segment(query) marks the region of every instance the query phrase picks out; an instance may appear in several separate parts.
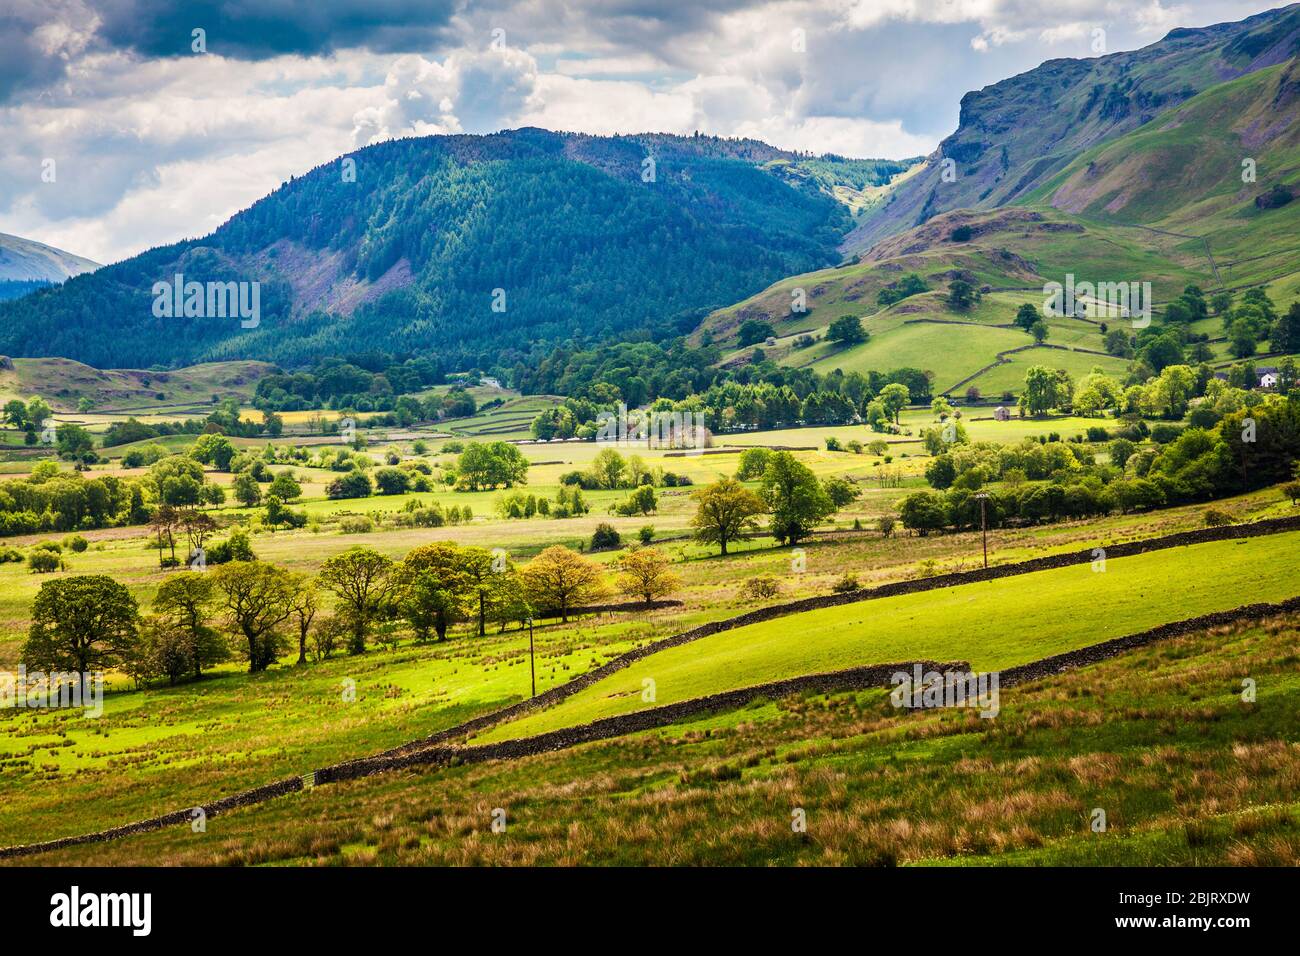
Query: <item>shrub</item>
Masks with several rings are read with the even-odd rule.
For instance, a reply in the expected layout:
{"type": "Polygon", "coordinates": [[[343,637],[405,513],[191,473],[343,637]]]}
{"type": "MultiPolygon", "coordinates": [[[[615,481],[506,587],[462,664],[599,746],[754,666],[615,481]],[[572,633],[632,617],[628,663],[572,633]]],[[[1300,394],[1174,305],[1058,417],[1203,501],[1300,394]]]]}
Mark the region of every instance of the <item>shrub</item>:
{"type": "Polygon", "coordinates": [[[536,495],[517,489],[505,494],[498,498],[495,505],[495,510],[500,517],[517,519],[524,518],[530,518],[537,514],[540,509],[538,500],[536,495]]]}
{"type": "Polygon", "coordinates": [[[59,570],[62,562],[58,552],[48,549],[39,547],[32,550],[27,559],[28,565],[33,573],[47,573],[59,570]]]}
{"type": "Polygon", "coordinates": [[[1300,482],[1292,482],[1283,486],[1282,490],[1283,494],[1291,500],[1293,506],[1300,502],[1300,482]]]}
{"type": "Polygon", "coordinates": [[[934,492],[918,491],[907,496],[900,504],[900,516],[904,526],[924,536],[931,531],[942,529],[948,522],[945,497],[934,492]]]}
{"type": "Polygon", "coordinates": [[[75,553],[83,553],[89,548],[89,542],[85,537],[80,535],[73,535],[63,541],[65,546],[75,553]]]}
{"type": "Polygon", "coordinates": [[[896,519],[891,515],[881,515],[878,521],[879,527],[883,537],[889,538],[895,529],[896,519]]]}
{"type": "Polygon", "coordinates": [[[1219,509],[1209,508],[1204,512],[1204,522],[1207,527],[1219,527],[1234,524],[1235,520],[1232,515],[1219,509]]]}
{"type": "Polygon", "coordinates": [[[1294,191],[1288,186],[1278,182],[1268,191],[1256,197],[1254,201],[1255,206],[1260,209],[1270,209],[1279,208],[1288,204],[1295,198],[1294,191]]]}
{"type": "Polygon", "coordinates": [[[411,473],[398,468],[386,467],[374,472],[374,484],[381,494],[404,494],[411,485],[411,473]]]}
{"type": "Polygon", "coordinates": [[[359,471],[351,471],[330,483],[326,490],[327,496],[332,499],[356,498],[369,496],[373,491],[370,477],[359,471]]]}
{"type": "Polygon", "coordinates": [[[233,561],[254,561],[256,557],[252,549],[248,532],[241,528],[236,528],[227,540],[214,544],[206,550],[205,561],[209,564],[221,564],[233,561]]]}
{"type": "Polygon", "coordinates": [[[639,514],[646,515],[657,510],[657,499],[653,487],[648,485],[643,485],[636,489],[627,499],[616,506],[617,513],[626,516],[631,516],[639,514]]]}
{"type": "Polygon", "coordinates": [[[596,528],[591,540],[591,550],[601,550],[616,547],[621,544],[621,535],[613,526],[602,521],[596,528]]]}
{"type": "Polygon", "coordinates": [[[559,479],[561,486],[576,487],[585,490],[594,490],[600,488],[599,480],[593,475],[587,472],[575,470],[562,474],[559,479]]]}
{"type": "Polygon", "coordinates": [[[778,596],[781,590],[780,585],[773,577],[756,577],[745,581],[739,590],[738,597],[743,601],[765,600],[778,596]]]}
{"type": "MultiPolygon", "coordinates": [[[[642,545],[649,545],[653,542],[655,531],[654,527],[650,525],[646,525],[639,529],[638,534],[638,539],[642,545]]],[[[1296,488],[1300,488],[1299,484],[1296,488]]]]}
{"type": "Polygon", "coordinates": [[[834,583],[831,588],[832,592],[837,593],[847,593],[855,591],[859,589],[859,584],[858,579],[853,575],[847,573],[834,583]]]}
{"type": "Polygon", "coordinates": [[[557,493],[554,506],[551,510],[555,518],[566,518],[586,514],[590,509],[578,488],[563,486],[557,493]]]}
{"type": "Polygon", "coordinates": [[[372,531],[374,526],[372,519],[367,516],[362,515],[344,516],[340,521],[340,529],[342,533],[347,534],[367,533],[372,531]]]}
{"type": "Polygon", "coordinates": [[[1173,441],[1181,434],[1182,430],[1181,426],[1170,423],[1162,422],[1156,424],[1151,427],[1150,434],[1151,440],[1158,444],[1167,444],[1173,441]]]}
{"type": "Polygon", "coordinates": [[[14,548],[0,548],[0,564],[7,563],[20,563],[24,560],[21,552],[14,548]]]}
{"type": "Polygon", "coordinates": [[[421,505],[419,501],[408,503],[406,511],[411,516],[412,524],[417,527],[440,527],[444,525],[446,519],[442,509],[436,502],[428,507],[421,506],[416,508],[411,508],[409,504],[421,505]]]}
{"type": "Polygon", "coordinates": [[[924,292],[929,288],[921,277],[915,273],[911,273],[881,289],[878,293],[878,303],[882,306],[889,306],[905,298],[924,292]]]}

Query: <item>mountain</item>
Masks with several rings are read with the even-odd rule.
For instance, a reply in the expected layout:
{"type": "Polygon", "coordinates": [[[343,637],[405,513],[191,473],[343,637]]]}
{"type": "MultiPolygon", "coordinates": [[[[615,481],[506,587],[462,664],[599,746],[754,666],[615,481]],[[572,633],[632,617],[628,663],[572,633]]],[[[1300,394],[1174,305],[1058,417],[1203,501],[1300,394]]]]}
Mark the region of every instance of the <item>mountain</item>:
{"type": "MultiPolygon", "coordinates": [[[[723,347],[722,364],[748,364],[755,349],[740,346],[739,330],[746,321],[767,322],[774,334],[761,347],[764,358],[821,372],[884,371],[910,366],[932,374],[935,391],[959,396],[972,386],[988,396],[1016,390],[1031,364],[1044,364],[1082,375],[1097,365],[1121,376],[1128,362],[1107,353],[1099,320],[1052,318],[1048,343],[1037,347],[1011,321],[1022,303],[1042,308],[1046,283],[1065,283],[1069,274],[1088,282],[1151,282],[1157,312],[1191,283],[1209,290],[1263,287],[1282,309],[1300,295],[1300,56],[1213,86],[1157,115],[1144,125],[1085,150],[1038,187],[1004,208],[945,211],[914,227],[880,239],[848,263],[783,280],[708,317],[691,338],[723,347]],[[842,315],[858,316],[870,339],[847,347],[828,340],[829,324],[842,315]],[[945,292],[953,279],[963,279],[984,292],[975,307],[959,312],[950,307],[945,292]],[[891,303],[880,295],[914,273],[926,289],[891,303]],[[792,293],[805,290],[807,311],[791,312],[792,293]]],[[[1231,360],[1219,317],[1198,324],[1216,363],[1231,360]]]]}
{"type": "Polygon", "coordinates": [[[295,363],[367,349],[435,354],[447,368],[502,367],[533,361],[564,341],[595,341],[637,332],[654,338],[692,329],[701,316],[781,277],[838,261],[837,245],[853,223],[848,195],[881,186],[906,169],[908,163],[805,156],[754,141],[659,135],[603,137],[523,129],[486,136],[446,136],[403,139],[368,147],[297,177],[205,237],[158,248],[18,301],[0,305],[0,353],[23,356],[61,355],[102,367],[173,365],[237,358],[295,363]],[[154,285],[180,275],[188,282],[232,282],[259,283],[260,313],[255,323],[222,318],[155,316],[154,285]]]}
{"type": "Polygon", "coordinates": [[[14,298],[48,285],[62,282],[67,278],[100,268],[99,263],[29,239],[0,233],[0,300],[14,298]]]}
{"type": "Polygon", "coordinates": [[[956,209],[993,209],[1023,198],[1035,191],[1086,150],[1131,131],[1211,86],[1284,62],[1300,53],[1300,3],[1241,20],[1197,29],[1177,29],[1147,48],[1085,60],[1059,59],[962,97],[958,130],[941,143],[924,168],[893,191],[888,201],[868,212],[842,245],[847,254],[866,250],[881,239],[920,224],[941,213],[956,209]],[[945,167],[957,178],[944,182],[945,167]]]}
{"type": "Polygon", "coordinates": [[[1283,281],[1300,269],[1300,187],[1300,56],[1211,88],[1119,139],[1087,150],[1024,200],[1097,222],[1143,225],[1180,235],[1198,237],[1214,261],[1217,283],[1234,288],[1273,282],[1294,292],[1295,283],[1283,281]]]}

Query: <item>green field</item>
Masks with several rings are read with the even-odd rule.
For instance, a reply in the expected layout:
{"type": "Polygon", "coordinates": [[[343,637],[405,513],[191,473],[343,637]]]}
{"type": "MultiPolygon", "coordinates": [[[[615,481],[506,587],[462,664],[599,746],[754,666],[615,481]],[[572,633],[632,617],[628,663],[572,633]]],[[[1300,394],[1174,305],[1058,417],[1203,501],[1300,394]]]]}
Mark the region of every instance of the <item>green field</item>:
{"type": "MultiPolygon", "coordinates": [[[[292,652],[268,673],[249,676],[238,661],[218,667],[202,683],[135,691],[114,677],[101,719],[92,722],[62,711],[0,714],[0,844],[53,837],[160,813],[335,761],[364,756],[517,700],[527,691],[527,635],[514,629],[479,640],[462,624],[447,645],[416,645],[403,637],[396,650],[294,666],[292,652]],[[344,705],[339,694],[346,677],[357,682],[357,702],[344,705]]],[[[980,545],[976,534],[883,539],[877,534],[850,534],[807,541],[805,573],[791,574],[790,552],[762,536],[738,546],[727,560],[692,540],[671,540],[663,544],[682,580],[679,610],[580,619],[563,626],[549,621],[537,631],[538,687],[543,690],[583,672],[634,646],[751,609],[738,590],[750,578],[769,575],[782,583],[778,601],[824,593],[848,570],[866,584],[915,577],[924,562],[937,569],[967,567],[980,545]]],[[[376,528],[371,534],[300,531],[256,534],[253,544],[260,558],[299,571],[313,572],[324,559],[354,544],[368,544],[396,558],[417,544],[438,540],[505,548],[521,561],[550,542],[581,546],[603,516],[594,513],[583,519],[511,521],[481,518],[469,525],[431,529],[376,528]]],[[[1201,511],[1187,507],[1144,515],[1114,516],[1094,523],[1001,530],[990,537],[997,562],[1198,526],[1201,511]]],[[[106,573],[127,585],[146,610],[166,572],[157,570],[156,555],[137,528],[91,532],[91,550],[67,556],[73,574],[106,573]]],[[[797,673],[854,659],[857,649],[836,644],[831,626],[811,630],[774,658],[746,653],[714,659],[708,641],[690,646],[706,653],[706,667],[725,659],[739,683],[789,665],[797,673]]],[[[32,598],[45,577],[9,563],[0,567],[0,662],[15,664],[32,598]]],[[[907,636],[926,607],[915,599],[912,611],[893,610],[889,619],[908,631],[878,645],[881,655],[947,651],[937,656],[971,656],[971,639],[942,627],[915,648],[907,636]]],[[[670,537],[686,523],[689,499],[682,493],[648,521],[670,537]]],[[[1242,516],[1267,515],[1285,507],[1274,490],[1224,504],[1242,516]]],[[[999,655],[1058,646],[1022,629],[1004,639],[999,655]]],[[[660,702],[701,691],[688,668],[660,685],[660,702]]],[[[898,489],[873,489],[850,513],[870,515],[891,507],[898,489]]],[[[861,462],[863,456],[821,452],[800,454],[828,469],[861,462]]],[[[630,536],[647,519],[611,519],[630,536]]],[[[861,617],[893,605],[873,602],[852,609],[861,617]]],[[[1261,595],[1273,585],[1267,573],[1251,585],[1261,595]]],[[[1112,584],[1124,567],[1115,561],[1104,578],[1112,584]]],[[[806,633],[804,626],[787,620],[785,635],[806,633]]],[[[1180,581],[1195,580],[1179,566],[1169,572],[1180,581]]],[[[1072,631],[1056,641],[1088,643],[1072,631]]],[[[607,566],[617,553],[595,556],[607,566]]],[[[1268,565],[1290,569],[1285,560],[1268,565]]]]}
{"type": "Polygon", "coordinates": [[[883,692],[790,697],[623,738],[519,760],[453,766],[384,775],[304,792],[214,819],[200,836],[183,827],[19,861],[44,864],[332,865],[1146,865],[1294,866],[1300,862],[1300,808],[1293,783],[1300,770],[1300,682],[1295,675],[1295,616],[1156,643],[1111,660],[1003,692],[998,718],[984,721],[969,711],[897,711],[883,692]],[[1246,676],[1258,684],[1258,702],[1245,704],[1239,694],[1246,676]],[[507,833],[490,831],[495,807],[507,810],[507,833]],[[804,810],[808,832],[793,835],[790,822],[793,810],[804,810]],[[1094,808],[1107,811],[1107,832],[1091,832],[1094,808]]]}
{"type": "Polygon", "coordinates": [[[873,369],[911,367],[933,372],[935,391],[941,393],[996,359],[996,353],[1028,344],[1032,341],[1020,330],[953,324],[924,323],[918,322],[873,336],[868,342],[841,353],[831,354],[812,363],[818,371],[827,372],[835,368],[864,373],[873,369]]]}
{"type": "Polygon", "coordinates": [[[1017,394],[1023,389],[1026,373],[1029,367],[1036,365],[1065,369],[1075,381],[1098,367],[1105,373],[1123,380],[1129,363],[1123,359],[1087,352],[1064,351],[1057,349],[1034,348],[1006,356],[1006,361],[988,370],[962,386],[957,392],[961,393],[971,386],[978,387],[984,396],[996,396],[1006,392],[1017,394]]]}
{"type": "Polygon", "coordinates": [[[718,634],[643,659],[548,710],[496,728],[483,736],[487,740],[526,736],[641,708],[643,681],[653,680],[660,705],[791,676],[877,663],[918,659],[968,661],[976,671],[997,670],[1178,620],[1237,606],[1248,592],[1252,601],[1275,601],[1300,595],[1294,556],[1300,534],[1284,534],[1261,539],[1212,543],[1108,561],[1102,574],[1085,565],[808,612],[718,634]]]}

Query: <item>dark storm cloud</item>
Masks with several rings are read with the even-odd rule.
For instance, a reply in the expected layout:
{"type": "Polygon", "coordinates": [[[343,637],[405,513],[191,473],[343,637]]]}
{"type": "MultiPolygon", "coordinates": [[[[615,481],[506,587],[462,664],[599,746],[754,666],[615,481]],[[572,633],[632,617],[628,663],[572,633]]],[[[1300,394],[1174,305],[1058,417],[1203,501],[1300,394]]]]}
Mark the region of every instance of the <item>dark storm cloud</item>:
{"type": "Polygon", "coordinates": [[[38,38],[35,32],[50,20],[51,11],[40,3],[19,1],[0,5],[0,101],[6,99],[14,92],[23,88],[40,89],[62,77],[66,62],[60,50],[50,48],[51,44],[38,38]]]}
{"type": "Polygon", "coordinates": [[[710,35],[727,15],[750,9],[764,8],[766,0],[554,0],[471,0],[462,7],[465,18],[479,25],[505,28],[512,44],[551,43],[572,47],[649,53],[666,63],[676,63],[680,52],[676,47],[684,37],[710,35]]]}
{"type": "Polygon", "coordinates": [[[233,58],[259,59],[288,54],[310,55],[327,54],[340,49],[364,47],[378,52],[425,50],[437,46],[456,7],[453,0],[235,0],[193,0],[182,4],[171,0],[94,0],[93,5],[101,19],[97,39],[109,46],[159,58],[190,53],[191,31],[198,27],[206,30],[208,51],[233,58]]]}
{"type": "Polygon", "coordinates": [[[437,51],[450,39],[449,25],[459,3],[455,0],[161,0],[5,0],[0,7],[0,102],[21,90],[47,88],[62,78],[69,60],[81,53],[123,51],[151,59],[192,54],[192,30],[205,30],[207,52],[235,59],[258,60],[287,54],[326,55],[338,50],[362,48],[381,53],[437,51]]]}

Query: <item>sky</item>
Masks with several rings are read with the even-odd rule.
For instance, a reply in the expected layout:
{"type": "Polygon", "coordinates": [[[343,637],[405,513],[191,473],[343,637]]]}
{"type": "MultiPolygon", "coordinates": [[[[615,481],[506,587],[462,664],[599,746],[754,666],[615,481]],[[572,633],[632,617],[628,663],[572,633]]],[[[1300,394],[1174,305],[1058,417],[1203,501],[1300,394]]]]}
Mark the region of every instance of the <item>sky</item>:
{"type": "Polygon", "coordinates": [[[757,137],[780,147],[861,157],[899,158],[928,153],[956,127],[961,95],[1058,57],[1088,57],[1146,46],[1172,29],[1240,19],[1280,4],[1243,0],[554,0],[0,0],[0,229],[108,264],[160,244],[205,234],[288,179],[347,151],[396,136],[485,132],[529,126],[604,134],[656,131],[757,137]]]}

